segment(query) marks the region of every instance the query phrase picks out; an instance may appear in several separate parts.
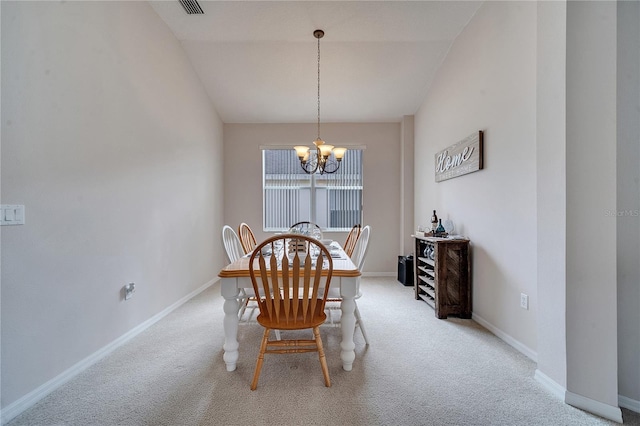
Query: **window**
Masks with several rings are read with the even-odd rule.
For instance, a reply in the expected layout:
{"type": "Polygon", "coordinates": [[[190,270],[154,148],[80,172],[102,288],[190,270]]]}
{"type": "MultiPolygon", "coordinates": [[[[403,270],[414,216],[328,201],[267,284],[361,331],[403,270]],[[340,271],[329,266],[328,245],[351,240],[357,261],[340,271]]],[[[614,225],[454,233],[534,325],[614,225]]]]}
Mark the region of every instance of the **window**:
{"type": "Polygon", "coordinates": [[[318,224],[323,230],[336,231],[350,230],[353,225],[361,223],[362,215],[362,149],[350,149],[346,154],[338,171],[333,174],[317,174],[310,175],[304,172],[294,150],[290,149],[263,149],[263,227],[265,232],[285,231],[293,224],[300,221],[310,221],[318,224]]]}

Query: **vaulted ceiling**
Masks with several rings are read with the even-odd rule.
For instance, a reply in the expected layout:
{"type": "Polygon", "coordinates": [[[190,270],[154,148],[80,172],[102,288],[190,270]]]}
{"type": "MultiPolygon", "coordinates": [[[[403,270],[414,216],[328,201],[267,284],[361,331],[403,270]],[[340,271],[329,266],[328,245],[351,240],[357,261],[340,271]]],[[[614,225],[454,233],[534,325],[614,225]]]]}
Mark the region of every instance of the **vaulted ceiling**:
{"type": "Polygon", "coordinates": [[[424,99],[435,74],[453,42],[481,5],[480,1],[199,1],[204,15],[188,15],[178,0],[149,2],[179,40],[222,120],[227,123],[296,123],[315,122],[317,118],[317,41],[312,34],[315,29],[324,29],[325,35],[321,40],[321,122],[397,122],[405,115],[413,115],[424,99]]]}

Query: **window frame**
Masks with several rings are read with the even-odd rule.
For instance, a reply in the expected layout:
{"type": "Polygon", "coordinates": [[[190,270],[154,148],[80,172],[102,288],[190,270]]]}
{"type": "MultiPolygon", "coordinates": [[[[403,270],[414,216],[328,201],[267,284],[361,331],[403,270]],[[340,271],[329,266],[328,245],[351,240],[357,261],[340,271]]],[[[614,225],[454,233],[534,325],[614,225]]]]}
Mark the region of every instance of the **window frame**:
{"type": "MultiPolygon", "coordinates": [[[[267,190],[270,188],[267,186],[266,161],[266,151],[273,150],[291,150],[295,156],[295,152],[291,146],[260,146],[262,168],[261,172],[262,184],[262,226],[263,232],[286,232],[289,227],[267,227],[267,190]]],[[[332,189],[330,185],[318,185],[317,179],[326,178],[331,179],[332,174],[321,175],[317,172],[312,175],[300,173],[300,176],[308,176],[310,181],[308,187],[301,187],[298,189],[309,188],[309,207],[310,211],[309,218],[297,218],[300,220],[308,220],[316,223],[317,203],[317,189],[322,188],[332,189]]],[[[364,146],[348,146],[347,156],[350,151],[360,151],[359,180],[359,185],[344,186],[343,189],[359,190],[359,206],[358,223],[362,223],[364,211],[364,146]]],[[[323,232],[345,232],[350,231],[353,225],[342,227],[328,227],[322,226],[323,232]]],[[[329,225],[332,218],[327,217],[329,225]]],[[[302,170],[298,163],[299,170],[302,170]]],[[[331,202],[327,199],[327,203],[331,202]]]]}

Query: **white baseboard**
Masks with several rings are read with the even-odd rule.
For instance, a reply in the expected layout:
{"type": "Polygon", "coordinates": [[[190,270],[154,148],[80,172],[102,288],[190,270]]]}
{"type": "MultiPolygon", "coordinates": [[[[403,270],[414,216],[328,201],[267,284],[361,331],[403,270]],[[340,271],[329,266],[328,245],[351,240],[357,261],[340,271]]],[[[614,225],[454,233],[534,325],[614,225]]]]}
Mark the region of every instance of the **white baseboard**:
{"type": "Polygon", "coordinates": [[[525,345],[520,342],[501,330],[497,328],[487,321],[475,313],[472,313],[472,319],[477,322],[490,331],[502,340],[529,358],[533,361],[537,363],[537,353],[525,345]]]}
{"type": "Polygon", "coordinates": [[[568,391],[567,390],[565,398],[565,403],[586,411],[590,412],[599,416],[623,424],[622,413],[619,407],[612,406],[568,391]]]}
{"type": "MultiPolygon", "coordinates": [[[[539,382],[547,389],[561,400],[565,401],[566,389],[544,374],[540,370],[536,369],[534,376],[535,379],[539,382]]],[[[628,409],[632,411],[640,413],[640,401],[629,398],[622,395],[617,396],[619,400],[618,402],[620,407],[628,409]]]]}
{"type": "MultiPolygon", "coordinates": [[[[554,381],[539,370],[536,371],[533,377],[552,393],[568,404],[592,413],[604,418],[617,422],[622,423],[622,413],[619,407],[616,407],[569,392],[565,388],[554,381]]],[[[537,353],[493,325],[476,314],[472,312],[472,319],[486,328],[498,337],[533,361],[537,363],[537,353]]],[[[633,400],[629,398],[619,395],[619,405],[633,411],[640,412],[640,401],[633,400]]]]}
{"type": "Polygon", "coordinates": [[[397,273],[389,272],[363,272],[361,277],[395,277],[397,273]]]}
{"type": "Polygon", "coordinates": [[[619,406],[633,411],[636,412],[640,413],[640,401],[629,398],[621,395],[619,395],[619,406]]]}
{"type": "Polygon", "coordinates": [[[566,395],[566,388],[562,386],[549,377],[538,369],[535,370],[534,376],[535,380],[539,382],[548,390],[553,394],[559,398],[560,400],[565,401],[566,395]]]}
{"type": "Polygon", "coordinates": [[[218,279],[214,279],[206,283],[200,287],[177,301],[165,309],[127,332],[115,340],[79,362],[60,374],[9,405],[0,411],[1,425],[5,424],[72,379],[85,370],[90,367],[127,342],[194,297],[212,285],[218,279]]]}

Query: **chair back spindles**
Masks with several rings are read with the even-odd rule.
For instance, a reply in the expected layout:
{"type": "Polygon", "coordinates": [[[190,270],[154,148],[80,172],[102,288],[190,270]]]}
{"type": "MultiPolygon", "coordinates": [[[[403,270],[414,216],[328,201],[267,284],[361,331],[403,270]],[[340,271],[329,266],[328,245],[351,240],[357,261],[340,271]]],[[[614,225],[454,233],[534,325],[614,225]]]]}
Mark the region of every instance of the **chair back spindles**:
{"type": "Polygon", "coordinates": [[[365,262],[369,244],[370,230],[372,228],[368,225],[363,228],[357,241],[354,248],[351,258],[353,262],[358,268],[361,272],[365,262]]]}
{"type": "MultiPolygon", "coordinates": [[[[273,242],[266,244],[270,249],[264,251],[265,244],[260,244],[260,250],[255,250],[252,258],[257,260],[260,273],[259,276],[252,275],[252,281],[257,285],[254,290],[266,295],[258,301],[261,310],[261,314],[265,314],[269,321],[278,324],[282,323],[294,325],[298,320],[303,322],[312,320],[312,316],[320,306],[318,304],[323,302],[329,289],[330,277],[326,275],[327,269],[315,267],[328,263],[332,266],[331,255],[327,256],[325,251],[319,249],[320,245],[306,241],[303,251],[294,251],[290,259],[287,249],[278,252],[273,242]],[[317,257],[310,255],[313,250],[319,251],[317,257]],[[304,252],[304,258],[300,257],[304,252]]],[[[300,235],[290,235],[291,239],[301,240],[300,235]]]]}
{"type": "Polygon", "coordinates": [[[288,233],[299,234],[310,236],[320,241],[323,237],[323,233],[320,226],[312,222],[306,221],[302,221],[296,223],[289,228],[288,233]]]}
{"type": "Polygon", "coordinates": [[[248,224],[244,223],[239,224],[238,230],[238,234],[245,254],[251,253],[257,244],[255,236],[248,224]]]}
{"type": "Polygon", "coordinates": [[[224,225],[222,231],[222,238],[226,253],[228,261],[232,263],[239,258],[243,256],[243,251],[244,251],[239,238],[235,231],[229,225],[224,225]]]}
{"type": "Polygon", "coordinates": [[[360,224],[356,224],[358,225],[354,225],[348,235],[343,248],[346,254],[350,257],[352,256],[355,246],[360,236],[361,230],[362,229],[360,224]]]}

